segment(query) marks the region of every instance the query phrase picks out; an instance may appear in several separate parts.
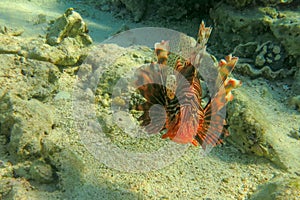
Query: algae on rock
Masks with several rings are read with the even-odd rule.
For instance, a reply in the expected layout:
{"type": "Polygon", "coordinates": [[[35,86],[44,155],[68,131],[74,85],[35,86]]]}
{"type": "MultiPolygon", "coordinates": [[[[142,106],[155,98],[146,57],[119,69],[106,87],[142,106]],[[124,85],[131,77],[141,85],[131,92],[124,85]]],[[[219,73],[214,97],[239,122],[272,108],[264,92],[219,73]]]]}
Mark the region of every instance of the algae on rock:
{"type": "Polygon", "coordinates": [[[41,143],[44,136],[50,134],[52,129],[53,123],[53,117],[51,113],[51,109],[36,99],[32,99],[28,101],[20,99],[18,96],[12,93],[8,93],[3,97],[1,99],[1,106],[7,105],[6,111],[1,111],[2,117],[0,118],[0,122],[2,126],[1,134],[5,135],[8,138],[7,143],[7,149],[12,160],[16,161],[22,161],[31,158],[35,158],[41,156],[42,147],[41,143]]]}
{"type": "Polygon", "coordinates": [[[289,55],[296,56],[300,56],[300,7],[295,11],[280,11],[281,15],[283,15],[281,18],[277,19],[269,19],[265,20],[267,24],[268,23],[269,23],[270,29],[276,38],[276,39],[282,43],[289,55]]]}
{"type": "Polygon", "coordinates": [[[295,56],[299,55],[300,42],[300,38],[299,34],[300,30],[299,21],[299,7],[294,11],[277,10],[277,9],[269,7],[252,7],[239,10],[225,4],[221,4],[211,11],[210,16],[215,22],[215,26],[218,32],[213,34],[219,34],[216,39],[220,40],[220,42],[216,41],[216,44],[221,46],[226,49],[226,53],[230,53],[234,48],[240,44],[245,44],[249,42],[254,42],[263,43],[270,40],[271,41],[280,42],[285,48],[289,55],[295,56]]]}
{"type": "Polygon", "coordinates": [[[68,8],[63,15],[54,21],[53,21],[48,30],[48,32],[46,36],[46,42],[51,45],[55,45],[59,44],[66,38],[71,37],[69,38],[74,38],[76,42],[82,46],[87,46],[91,44],[92,44],[92,40],[90,36],[88,35],[88,31],[86,23],[85,23],[79,13],[75,12],[73,8],[68,8]]]}
{"type": "Polygon", "coordinates": [[[293,0],[261,0],[258,2],[255,0],[226,0],[227,3],[237,8],[244,8],[252,4],[262,4],[266,6],[276,5],[281,4],[287,4],[293,2],[293,0]]]}
{"type": "Polygon", "coordinates": [[[252,195],[251,194],[250,200],[258,200],[265,199],[263,200],[283,199],[291,199],[289,200],[295,199],[295,200],[299,198],[300,196],[300,178],[298,177],[291,176],[287,176],[285,177],[275,177],[274,179],[267,183],[260,186],[259,187],[257,191],[252,195]]]}
{"type": "Polygon", "coordinates": [[[292,90],[295,95],[300,95],[300,56],[297,60],[297,67],[296,72],[294,76],[294,81],[292,86],[292,90]]]}
{"type": "MultiPolygon", "coordinates": [[[[29,38],[16,37],[17,33],[5,27],[0,36],[0,54],[15,54],[16,59],[12,62],[23,67],[23,73],[28,73],[23,63],[36,64],[37,60],[46,61],[42,66],[45,71],[44,67],[46,64],[51,72],[54,67],[50,63],[57,65],[67,66],[74,65],[84,59],[89,50],[89,46],[92,42],[92,40],[88,34],[87,27],[80,15],[71,9],[68,9],[63,16],[53,22],[49,29],[46,37],[52,45],[56,44],[56,46],[51,46],[45,43],[44,39],[40,38],[33,39],[29,38]]],[[[31,76],[36,76],[37,74],[33,75],[30,71],[31,76]]],[[[47,87],[46,83],[43,87],[47,87]]],[[[34,70],[35,72],[40,70],[34,70]]],[[[48,72],[44,73],[48,75],[48,72]]],[[[48,79],[44,79],[45,82],[48,79]]],[[[43,73],[41,73],[42,77],[43,73]]]]}
{"type": "Polygon", "coordinates": [[[245,85],[238,90],[234,92],[235,98],[232,102],[227,105],[228,120],[230,135],[227,140],[244,152],[253,153],[257,155],[266,157],[279,166],[289,171],[294,172],[300,168],[300,159],[298,155],[300,154],[300,149],[297,143],[298,141],[288,136],[292,125],[295,127],[299,126],[299,117],[294,117],[286,112],[286,107],[273,98],[271,91],[268,91],[266,83],[258,82],[258,84],[264,84],[266,89],[254,90],[255,84],[252,82],[251,86],[245,86],[245,85]],[[290,120],[288,125],[285,120],[290,120]],[[274,110],[278,111],[274,115],[274,110]]]}
{"type": "Polygon", "coordinates": [[[268,156],[269,154],[268,145],[265,136],[266,129],[269,127],[268,123],[265,123],[263,114],[261,113],[259,109],[250,109],[256,107],[256,105],[247,99],[251,98],[245,94],[241,92],[235,92],[235,100],[231,103],[228,104],[227,109],[229,117],[228,122],[230,125],[229,130],[231,134],[228,139],[230,141],[234,143],[234,145],[239,147],[242,151],[247,152],[251,152],[257,155],[262,156],[268,156]]]}
{"type": "Polygon", "coordinates": [[[13,162],[16,175],[40,183],[51,183],[55,182],[57,177],[54,176],[56,168],[59,164],[53,156],[60,150],[59,142],[53,142],[56,138],[58,133],[55,129],[56,119],[53,112],[53,107],[46,103],[53,98],[58,89],[58,83],[61,74],[59,68],[55,65],[74,65],[83,58],[88,50],[87,46],[93,42],[87,34],[86,26],[79,14],[71,11],[73,10],[67,10],[66,15],[70,16],[70,23],[63,27],[66,34],[61,34],[60,43],[55,46],[51,46],[42,39],[35,39],[15,37],[8,35],[4,35],[0,38],[1,64],[0,76],[1,92],[1,100],[0,104],[1,108],[0,122],[1,128],[1,141],[4,145],[2,150],[9,153],[7,158],[13,162]]]}

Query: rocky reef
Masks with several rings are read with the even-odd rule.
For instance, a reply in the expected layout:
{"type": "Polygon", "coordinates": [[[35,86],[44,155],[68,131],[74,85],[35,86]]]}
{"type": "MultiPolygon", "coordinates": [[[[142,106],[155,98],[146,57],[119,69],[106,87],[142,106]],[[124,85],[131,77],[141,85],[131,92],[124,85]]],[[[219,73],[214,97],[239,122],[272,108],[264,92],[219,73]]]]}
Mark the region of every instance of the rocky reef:
{"type": "MultiPolygon", "coordinates": [[[[233,53],[240,57],[240,61],[236,68],[236,72],[245,78],[240,77],[243,81],[243,87],[234,92],[235,100],[227,106],[229,130],[231,134],[227,141],[239,148],[243,152],[252,153],[259,156],[264,156],[292,174],[296,173],[299,175],[297,171],[300,161],[297,156],[300,153],[298,145],[299,115],[296,110],[299,108],[299,58],[300,46],[299,11],[300,7],[297,2],[278,2],[265,1],[264,5],[251,5],[253,1],[228,1],[227,5],[218,5],[210,14],[215,24],[216,28],[214,45],[233,53]]],[[[272,198],[281,198],[287,193],[291,194],[291,200],[300,194],[296,188],[290,190],[294,192],[287,192],[289,187],[280,187],[278,186],[294,180],[286,177],[286,181],[277,181],[282,178],[277,178],[271,183],[263,186],[249,199],[256,199],[265,198],[271,194],[272,198]]]]}
{"type": "MultiPolygon", "coordinates": [[[[300,50],[299,10],[300,6],[298,1],[289,0],[285,1],[277,0],[262,0],[258,1],[250,0],[228,0],[222,3],[214,1],[175,1],[162,1],[148,2],[144,1],[137,3],[133,0],[111,1],[105,0],[96,3],[98,8],[102,10],[109,10],[118,13],[117,16],[124,15],[131,13],[136,21],[143,19],[144,23],[152,25],[155,20],[164,22],[158,18],[164,19],[170,23],[177,20],[190,19],[192,23],[199,23],[199,13],[212,24],[214,28],[212,34],[212,38],[209,42],[209,46],[214,49],[214,53],[219,59],[230,53],[240,57],[240,61],[237,70],[239,73],[254,78],[263,77],[269,79],[285,78],[292,76],[297,72],[295,76],[293,90],[296,95],[299,94],[297,87],[299,80],[298,75],[299,67],[297,67],[297,60],[300,50]],[[207,19],[208,14],[211,19],[207,19]]],[[[182,24],[182,29],[189,33],[188,22],[182,24]]],[[[175,26],[179,31],[182,30],[175,26]]]]}
{"type": "Polygon", "coordinates": [[[89,0],[84,3],[93,4],[99,9],[103,11],[112,11],[116,17],[124,18],[131,17],[135,22],[141,21],[150,20],[148,19],[157,20],[161,19],[169,21],[175,20],[178,21],[184,19],[187,15],[196,17],[200,12],[203,15],[208,13],[209,7],[215,2],[206,0],[200,2],[196,0],[173,1],[171,0],[159,0],[150,2],[145,0],[137,1],[139,0],[105,0],[99,1],[89,0]]]}
{"type": "MultiPolygon", "coordinates": [[[[32,181],[38,184],[50,184],[50,188],[57,183],[57,171],[58,163],[54,163],[51,157],[56,151],[61,151],[58,145],[51,139],[55,134],[55,130],[58,123],[55,116],[55,107],[49,103],[60,89],[59,81],[61,77],[61,67],[66,66],[75,65],[83,59],[92,41],[86,33],[83,33],[83,28],[87,28],[79,14],[69,9],[65,14],[50,25],[48,35],[44,38],[26,38],[20,37],[22,31],[17,29],[5,27],[0,35],[0,63],[1,67],[0,78],[0,105],[1,109],[0,122],[1,132],[0,130],[1,146],[0,156],[1,158],[1,178],[0,197],[11,199],[23,199],[26,191],[32,190],[30,184],[26,181],[32,181]],[[58,36],[55,41],[60,41],[53,44],[47,44],[57,34],[58,36]],[[66,13],[72,18],[65,20],[62,27],[61,22],[62,18],[66,19],[66,13]],[[75,26],[76,22],[80,21],[81,26],[75,26]],[[16,178],[21,177],[19,182],[16,178]]],[[[56,95],[55,101],[63,98],[56,95]]]]}
{"type": "Polygon", "coordinates": [[[218,3],[213,1],[203,1],[200,3],[196,1],[161,1],[136,3],[135,0],[123,1],[104,1],[99,4],[99,8],[109,4],[112,11],[117,8],[122,8],[122,4],[132,14],[134,19],[139,22],[143,16],[145,21],[150,20],[158,20],[154,16],[164,18],[168,21],[179,20],[185,18],[192,18],[193,23],[195,17],[200,18],[197,13],[210,14],[214,29],[213,36],[209,44],[216,50],[215,54],[223,57],[228,54],[234,52],[235,48],[243,46],[243,52],[239,51],[236,55],[243,59],[238,68],[240,73],[254,78],[263,77],[270,79],[283,78],[291,75],[300,70],[296,66],[296,61],[300,51],[299,8],[299,2],[291,0],[286,1],[274,0],[264,0],[260,1],[246,0],[228,0],[222,3],[218,3]],[[219,53],[218,49],[222,50],[219,53]]]}
{"type": "MultiPolygon", "coordinates": [[[[197,2],[185,3],[182,7],[180,3],[169,4],[155,11],[164,15],[167,20],[172,20],[172,12],[158,12],[163,9],[176,11],[175,20],[184,17],[193,17],[193,12],[197,12],[197,8],[211,8],[209,14],[213,24],[212,37],[209,42],[209,47],[219,58],[231,52],[240,58],[235,71],[243,81],[243,87],[234,93],[236,99],[227,106],[229,128],[231,135],[227,141],[237,147],[243,152],[251,153],[268,158],[281,167],[292,173],[297,173],[300,161],[296,155],[300,155],[297,138],[300,118],[296,110],[299,110],[300,69],[299,65],[300,41],[300,11],[300,5],[298,1],[267,0],[263,1],[241,0],[228,0],[222,3],[210,2],[202,2],[200,6],[197,2]],[[294,129],[297,133],[295,137],[290,137],[294,129]],[[175,10],[175,6],[180,7],[175,10]],[[188,8],[192,8],[192,13],[188,8]],[[286,123],[287,119],[290,123],[286,123]]],[[[147,8],[151,8],[152,3],[147,8]]],[[[147,19],[147,14],[143,15],[147,19]]]]}
{"type": "MultiPolygon", "coordinates": [[[[58,19],[50,24],[46,40],[44,38],[30,39],[31,38],[26,39],[17,37],[15,37],[16,33],[12,33],[8,31],[1,33],[0,54],[14,54],[18,55],[22,57],[21,59],[32,59],[42,61],[46,61],[58,65],[66,66],[70,65],[74,65],[84,59],[84,55],[86,55],[87,48],[92,42],[91,38],[86,33],[87,28],[81,17],[78,13],[74,12],[70,9],[58,19]]],[[[16,35],[20,35],[18,30],[16,35]]]]}
{"type": "MultiPolygon", "coordinates": [[[[235,76],[243,81],[243,87],[233,92],[235,99],[226,107],[228,115],[227,124],[230,134],[224,146],[214,150],[211,157],[201,158],[197,148],[191,148],[179,159],[162,169],[142,174],[131,174],[111,169],[98,161],[82,143],[80,134],[76,125],[80,119],[74,117],[74,86],[77,80],[82,80],[97,67],[97,59],[119,56],[112,66],[103,66],[102,78],[94,94],[92,88],[85,88],[82,98],[92,106],[96,107],[96,118],[102,123],[106,136],[110,138],[114,144],[127,150],[144,152],[156,150],[166,143],[158,135],[136,141],[130,134],[125,134],[118,125],[112,124],[113,117],[109,107],[113,104],[126,105],[127,98],[111,98],[112,85],[128,71],[139,65],[151,62],[153,53],[149,47],[137,47],[125,48],[109,44],[102,45],[92,57],[95,65],[82,65],[93,47],[86,23],[75,10],[69,9],[57,19],[50,22],[46,35],[38,38],[22,38],[23,29],[11,28],[6,25],[0,27],[0,161],[0,198],[7,199],[84,199],[88,198],[117,199],[165,199],[202,198],[213,199],[219,197],[230,199],[260,199],[268,197],[280,198],[287,197],[291,199],[299,197],[299,120],[300,96],[299,25],[299,6],[295,0],[285,1],[269,0],[263,1],[241,0],[230,0],[217,4],[213,1],[204,1],[201,5],[196,1],[182,1],[177,4],[170,1],[157,1],[153,3],[148,1],[120,0],[117,1],[89,1],[102,10],[124,11],[118,17],[125,17],[129,13],[137,21],[158,16],[166,20],[175,21],[181,20],[187,16],[194,17],[193,12],[205,10],[205,14],[210,14],[212,24],[214,29],[208,47],[218,58],[230,53],[240,57],[235,76]],[[273,165],[264,159],[272,160],[273,165]],[[214,172],[210,170],[213,166],[214,172]]],[[[134,129],[126,124],[126,120],[119,123],[130,131],[134,129]]],[[[168,156],[178,153],[174,151],[168,156]]]]}
{"type": "Polygon", "coordinates": [[[257,155],[266,157],[281,167],[292,172],[297,172],[300,162],[298,155],[300,150],[297,146],[299,141],[295,140],[295,138],[290,137],[290,133],[293,129],[297,130],[299,125],[299,116],[290,114],[285,111],[287,106],[279,104],[281,98],[273,94],[272,94],[267,85],[261,80],[251,81],[251,87],[242,88],[234,93],[236,98],[227,108],[229,129],[231,134],[228,139],[228,140],[244,152],[253,153],[257,155]],[[262,85],[261,89],[251,90],[251,88],[257,87],[258,83],[262,85]],[[274,98],[278,101],[269,101],[270,98],[274,98]],[[274,111],[277,116],[275,117],[271,115],[274,111]],[[290,121],[287,125],[286,120],[290,121]]]}
{"type": "MultiPolygon", "coordinates": [[[[237,67],[237,71],[241,74],[254,78],[263,77],[267,79],[280,79],[294,76],[294,82],[292,87],[293,95],[298,95],[299,73],[299,59],[300,45],[299,13],[300,5],[295,1],[262,1],[264,6],[251,6],[242,10],[237,9],[227,5],[219,5],[209,14],[214,21],[215,27],[219,30],[215,32],[215,45],[220,47],[216,49],[227,49],[228,52],[234,52],[241,58],[240,63],[237,67]]],[[[227,1],[232,5],[236,5],[236,7],[244,7],[253,1],[227,1]]]]}
{"type": "MultiPolygon", "coordinates": [[[[284,143],[274,144],[271,138],[275,135],[279,137],[276,131],[270,133],[270,137],[265,137],[272,128],[267,121],[267,113],[273,113],[267,108],[268,103],[262,103],[267,96],[272,96],[278,99],[279,104],[272,105],[276,111],[281,109],[283,114],[289,108],[288,104],[293,108],[298,108],[299,78],[299,59],[300,45],[299,13],[300,5],[296,2],[288,1],[284,2],[280,1],[262,1],[264,5],[248,6],[254,1],[228,1],[227,5],[224,4],[216,6],[210,14],[218,30],[215,33],[215,45],[222,49],[226,49],[231,52],[240,57],[240,61],[236,68],[236,72],[240,74],[257,80],[253,80],[246,84],[244,88],[237,92],[237,101],[245,102],[239,107],[239,103],[229,105],[228,109],[229,119],[231,125],[233,144],[238,146],[246,152],[252,152],[258,155],[267,155],[270,159],[270,153],[275,151],[273,146],[278,146],[284,143]],[[257,81],[265,87],[262,91],[258,91],[262,97],[256,97],[255,94],[248,94],[257,81]],[[274,88],[278,88],[276,82],[282,82],[286,83],[284,91],[274,94],[270,91],[270,87],[274,88]],[[243,98],[251,99],[253,105],[248,104],[243,98]],[[271,82],[261,80],[259,77],[273,81],[271,82]],[[259,109],[256,107],[261,105],[264,106],[259,109]],[[238,107],[231,107],[234,105],[238,107]]],[[[287,126],[285,132],[283,141],[288,141],[288,128],[287,126]]],[[[298,128],[299,124],[295,123],[293,128],[298,128]]],[[[283,121],[280,126],[285,126],[283,121]]],[[[291,151],[298,148],[295,146],[291,151]]],[[[276,120],[278,125],[280,120],[276,120]]]]}

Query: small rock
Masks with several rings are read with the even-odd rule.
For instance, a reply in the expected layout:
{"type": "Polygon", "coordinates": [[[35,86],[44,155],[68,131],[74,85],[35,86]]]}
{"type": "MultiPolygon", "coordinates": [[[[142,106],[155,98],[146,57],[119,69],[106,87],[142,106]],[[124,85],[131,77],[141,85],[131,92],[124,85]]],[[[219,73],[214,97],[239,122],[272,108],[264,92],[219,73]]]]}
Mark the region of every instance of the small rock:
{"type": "Polygon", "coordinates": [[[251,194],[250,200],[257,200],[264,199],[268,200],[279,199],[299,199],[300,193],[300,178],[298,177],[277,177],[272,180],[272,181],[265,184],[259,187],[257,191],[252,195],[251,194]]]}
{"type": "Polygon", "coordinates": [[[300,95],[290,98],[288,103],[289,105],[290,106],[300,111],[300,95]]]}
{"type": "Polygon", "coordinates": [[[118,106],[125,106],[126,104],[125,100],[118,96],[119,97],[115,97],[112,101],[112,104],[118,106]]]}
{"type": "Polygon", "coordinates": [[[276,45],[276,46],[273,47],[273,53],[278,54],[282,51],[281,50],[280,47],[276,45]]]}
{"type": "Polygon", "coordinates": [[[20,161],[40,155],[42,150],[41,141],[45,134],[50,134],[52,129],[53,121],[52,113],[50,107],[45,105],[41,102],[35,99],[28,100],[23,100],[14,95],[9,94],[4,97],[3,101],[9,102],[10,106],[14,107],[2,112],[4,116],[0,117],[0,123],[3,124],[5,123],[5,126],[2,126],[1,134],[6,134],[10,139],[7,145],[7,149],[9,153],[10,159],[14,161],[20,161]]]}
{"type": "Polygon", "coordinates": [[[110,7],[108,4],[104,4],[106,5],[102,5],[100,8],[100,10],[105,11],[110,11],[111,8],[110,7]]]}
{"type": "Polygon", "coordinates": [[[47,19],[45,14],[41,14],[37,15],[37,17],[34,21],[34,23],[35,25],[42,24],[47,22],[47,19]]]}
{"type": "Polygon", "coordinates": [[[65,91],[61,91],[59,92],[58,92],[54,98],[54,100],[57,100],[55,101],[60,100],[67,100],[71,98],[71,97],[70,93],[69,93],[65,91]]]}
{"type": "Polygon", "coordinates": [[[10,36],[18,36],[22,35],[22,34],[24,31],[24,29],[20,28],[12,28],[5,26],[0,26],[0,33],[10,36]]]}
{"type": "Polygon", "coordinates": [[[36,161],[31,164],[29,172],[30,174],[32,179],[37,181],[41,183],[49,183],[53,181],[53,174],[52,167],[44,162],[39,160],[36,161]]]}
{"type": "Polygon", "coordinates": [[[280,60],[281,56],[280,55],[276,55],[274,59],[276,61],[280,60]]]}
{"type": "MultiPolygon", "coordinates": [[[[295,93],[293,94],[300,95],[300,56],[297,60],[297,70],[294,76],[294,82],[293,80],[292,91],[295,93]]],[[[299,104],[300,106],[300,103],[299,104]]]]}
{"type": "Polygon", "coordinates": [[[266,61],[264,57],[265,56],[259,55],[258,55],[255,60],[255,63],[256,65],[261,67],[264,66],[264,65],[266,61]]]}
{"type": "Polygon", "coordinates": [[[77,42],[83,46],[87,46],[91,44],[92,44],[92,40],[88,33],[87,25],[85,23],[79,13],[75,12],[73,8],[68,8],[62,16],[53,21],[48,30],[48,32],[46,36],[46,42],[51,45],[56,45],[61,43],[64,39],[69,37],[74,38],[75,38],[77,42]]]}
{"type": "Polygon", "coordinates": [[[290,132],[290,137],[294,138],[298,140],[300,140],[300,127],[297,131],[297,129],[292,129],[290,132]]]}
{"type": "Polygon", "coordinates": [[[6,178],[0,180],[0,197],[3,197],[8,195],[11,191],[13,187],[13,185],[11,179],[4,179],[6,178]]]}

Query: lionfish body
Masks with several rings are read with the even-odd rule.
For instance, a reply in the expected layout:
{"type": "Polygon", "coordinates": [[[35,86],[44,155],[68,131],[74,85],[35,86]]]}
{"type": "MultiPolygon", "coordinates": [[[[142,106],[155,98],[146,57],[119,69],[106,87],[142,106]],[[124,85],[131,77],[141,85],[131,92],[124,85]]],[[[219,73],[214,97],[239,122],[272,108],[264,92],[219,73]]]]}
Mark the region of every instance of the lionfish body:
{"type": "MultiPolygon", "coordinates": [[[[191,143],[196,146],[200,143],[204,149],[207,143],[214,146],[221,143],[220,134],[226,133],[223,128],[224,120],[216,114],[223,108],[225,103],[222,99],[222,95],[226,95],[225,99],[232,100],[232,95],[230,90],[241,84],[236,79],[228,80],[227,77],[234,68],[237,58],[229,56],[224,60],[220,60],[219,67],[220,80],[218,84],[229,83],[226,91],[226,84],[224,93],[217,92],[203,109],[201,105],[202,90],[199,77],[197,72],[197,68],[193,64],[196,56],[192,52],[189,58],[184,58],[174,55],[170,60],[169,41],[164,41],[155,44],[155,52],[158,60],[139,70],[137,74],[137,79],[135,83],[139,92],[147,101],[135,106],[133,109],[143,111],[143,113],[139,120],[148,133],[157,133],[165,129],[167,131],[161,138],[169,138],[175,142],[184,144],[191,143]],[[162,107],[155,107],[158,103],[162,107]],[[227,95],[231,96],[226,99],[227,95]]],[[[211,32],[211,28],[207,28],[202,21],[199,30],[196,51],[201,50],[205,53],[205,45],[211,32]]]]}

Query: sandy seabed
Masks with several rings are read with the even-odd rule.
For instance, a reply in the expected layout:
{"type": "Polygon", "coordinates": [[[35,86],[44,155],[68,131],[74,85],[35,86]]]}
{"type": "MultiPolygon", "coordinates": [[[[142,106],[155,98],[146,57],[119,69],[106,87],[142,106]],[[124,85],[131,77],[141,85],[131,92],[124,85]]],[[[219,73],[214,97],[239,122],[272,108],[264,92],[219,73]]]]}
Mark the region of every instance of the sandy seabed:
{"type": "MultiPolygon", "coordinates": [[[[13,199],[208,199],[248,199],[258,186],[267,182],[278,176],[285,176],[286,173],[264,158],[252,155],[244,154],[230,144],[226,144],[215,148],[205,157],[201,156],[199,147],[189,146],[178,159],[174,160],[167,165],[155,170],[147,172],[125,172],[110,168],[93,156],[81,142],[73,112],[73,102],[68,97],[49,99],[45,104],[53,108],[54,120],[58,125],[50,139],[61,149],[49,156],[51,165],[56,165],[55,180],[49,183],[43,183],[16,176],[11,179],[13,188],[10,192],[14,194],[13,199]]],[[[145,26],[142,24],[114,18],[110,13],[102,12],[86,5],[82,6],[68,2],[50,0],[46,1],[39,0],[25,1],[11,1],[2,0],[0,4],[0,23],[14,27],[20,27],[25,30],[22,36],[36,38],[46,34],[47,23],[40,21],[41,14],[46,16],[46,21],[57,18],[68,8],[72,7],[82,15],[90,30],[90,34],[95,43],[99,43],[121,29],[124,23],[131,28],[145,26]]],[[[58,91],[63,91],[72,95],[74,85],[76,78],[67,70],[63,70],[58,81],[58,91]]],[[[1,81],[1,88],[9,87],[10,82],[1,81]]],[[[170,143],[170,141],[163,140],[159,145],[170,143]]],[[[3,163],[8,162],[8,158],[3,155],[3,163]]],[[[135,148],[128,143],[128,148],[135,148]]],[[[138,163],[130,163],[133,167],[138,163]]],[[[158,135],[154,140],[160,139],[158,135]]],[[[3,172],[8,167],[3,167],[3,172]]],[[[156,145],[154,142],[148,143],[156,145]]],[[[119,157],[114,159],[123,159],[119,157]]]]}

